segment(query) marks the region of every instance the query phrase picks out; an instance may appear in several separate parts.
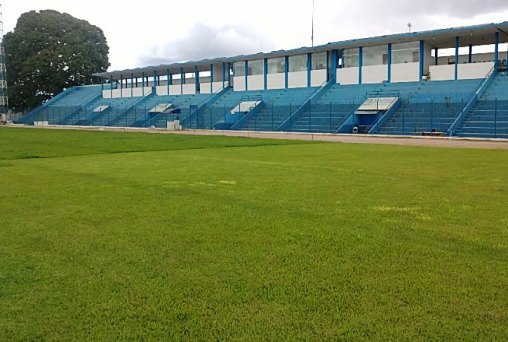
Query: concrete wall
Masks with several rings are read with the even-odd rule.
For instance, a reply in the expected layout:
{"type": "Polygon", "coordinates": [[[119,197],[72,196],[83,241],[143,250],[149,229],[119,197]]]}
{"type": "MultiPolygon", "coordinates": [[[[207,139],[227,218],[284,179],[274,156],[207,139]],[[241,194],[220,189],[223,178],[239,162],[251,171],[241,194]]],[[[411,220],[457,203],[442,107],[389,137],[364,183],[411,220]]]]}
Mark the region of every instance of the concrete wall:
{"type": "Polygon", "coordinates": [[[156,92],[157,96],[165,96],[169,95],[168,90],[168,89],[167,85],[162,85],[164,86],[160,86],[156,87],[156,92]]]}
{"type": "Polygon", "coordinates": [[[238,76],[233,78],[234,87],[234,91],[244,91],[246,90],[245,77],[246,76],[238,76]]]}
{"type": "Polygon", "coordinates": [[[362,68],[362,83],[365,84],[374,84],[381,83],[388,80],[388,66],[386,65],[377,65],[373,66],[366,66],[362,68]]]}
{"type": "Polygon", "coordinates": [[[203,94],[207,94],[216,93],[220,92],[223,88],[223,84],[221,80],[220,82],[206,83],[201,83],[200,86],[200,93],[203,94]]]}
{"type": "Polygon", "coordinates": [[[437,66],[430,66],[430,76],[432,81],[454,80],[455,78],[455,65],[439,65],[437,66]]]}
{"type": "Polygon", "coordinates": [[[170,85],[169,94],[172,95],[181,95],[182,93],[181,89],[181,85],[179,84],[175,85],[170,85]]]}
{"type": "MultiPolygon", "coordinates": [[[[471,79],[480,79],[485,78],[494,66],[494,62],[489,62],[485,63],[458,64],[458,80],[471,79]]],[[[442,80],[455,80],[455,65],[453,64],[451,65],[446,65],[430,66],[431,80],[437,81],[442,80]]]]}
{"type": "Polygon", "coordinates": [[[337,83],[344,85],[359,84],[359,67],[353,67],[349,68],[337,69],[337,83]]]}
{"type": "Polygon", "coordinates": [[[486,63],[460,64],[458,71],[458,75],[459,79],[480,79],[485,78],[494,66],[494,62],[488,62],[486,63]]]}
{"type": "Polygon", "coordinates": [[[419,71],[420,65],[419,61],[414,63],[392,64],[392,83],[405,82],[419,82],[419,71]]]}
{"type": "Polygon", "coordinates": [[[252,76],[248,76],[248,90],[264,90],[264,75],[250,75],[252,76]]]}
{"type": "Polygon", "coordinates": [[[183,85],[183,89],[182,93],[185,95],[192,95],[196,93],[196,87],[194,83],[190,84],[185,84],[183,85]]]}
{"type": "Polygon", "coordinates": [[[283,73],[279,73],[277,74],[268,74],[268,89],[284,89],[285,87],[285,74],[283,73]]]}
{"type": "Polygon", "coordinates": [[[102,97],[105,99],[110,99],[112,94],[111,90],[109,89],[105,90],[103,90],[102,94],[103,92],[102,97]]]}
{"type": "Polygon", "coordinates": [[[325,83],[327,79],[327,70],[315,70],[311,71],[311,86],[314,87],[318,87],[325,83]]]}
{"type": "Polygon", "coordinates": [[[307,71],[301,71],[297,72],[290,72],[288,75],[288,87],[291,88],[298,88],[307,87],[307,71]]]}

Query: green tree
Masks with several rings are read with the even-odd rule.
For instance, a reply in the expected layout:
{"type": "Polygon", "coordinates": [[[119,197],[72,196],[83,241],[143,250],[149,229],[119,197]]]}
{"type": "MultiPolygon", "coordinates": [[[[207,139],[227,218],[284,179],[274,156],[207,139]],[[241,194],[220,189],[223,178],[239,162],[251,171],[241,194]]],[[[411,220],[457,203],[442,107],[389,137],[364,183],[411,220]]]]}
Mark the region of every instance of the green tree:
{"type": "Polygon", "coordinates": [[[64,14],[51,10],[45,10],[39,12],[33,11],[22,14],[18,21],[14,31],[5,35],[4,42],[6,57],[9,103],[10,107],[15,110],[21,110],[35,107],[69,87],[94,83],[93,73],[106,71],[110,64],[108,56],[109,50],[106,39],[102,30],[86,21],[75,18],[68,14],[64,14]]]}

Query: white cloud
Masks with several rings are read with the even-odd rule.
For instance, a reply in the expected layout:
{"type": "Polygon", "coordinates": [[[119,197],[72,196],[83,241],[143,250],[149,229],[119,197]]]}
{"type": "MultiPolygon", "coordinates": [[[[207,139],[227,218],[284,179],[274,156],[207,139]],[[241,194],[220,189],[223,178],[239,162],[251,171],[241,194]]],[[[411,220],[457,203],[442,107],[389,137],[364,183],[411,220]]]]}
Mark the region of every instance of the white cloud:
{"type": "MultiPolygon", "coordinates": [[[[312,0],[219,0],[209,1],[197,0],[175,1],[145,0],[141,3],[122,1],[89,0],[85,1],[53,0],[3,0],[5,30],[12,30],[19,15],[30,10],[53,9],[87,20],[103,29],[110,46],[111,69],[121,69],[160,63],[257,52],[275,49],[287,49],[310,45],[312,0]]],[[[378,35],[405,32],[409,21],[413,23],[415,31],[503,21],[508,20],[508,0],[430,0],[420,1],[398,0],[358,0],[354,1],[336,0],[316,0],[316,45],[334,41],[378,35]]]]}
{"type": "Polygon", "coordinates": [[[139,59],[139,65],[156,65],[160,64],[193,60],[199,60],[203,59],[254,53],[271,49],[274,45],[261,33],[244,26],[235,26],[229,25],[215,28],[202,23],[196,23],[186,36],[176,40],[165,43],[161,45],[152,47],[147,54],[142,55],[139,59]]]}

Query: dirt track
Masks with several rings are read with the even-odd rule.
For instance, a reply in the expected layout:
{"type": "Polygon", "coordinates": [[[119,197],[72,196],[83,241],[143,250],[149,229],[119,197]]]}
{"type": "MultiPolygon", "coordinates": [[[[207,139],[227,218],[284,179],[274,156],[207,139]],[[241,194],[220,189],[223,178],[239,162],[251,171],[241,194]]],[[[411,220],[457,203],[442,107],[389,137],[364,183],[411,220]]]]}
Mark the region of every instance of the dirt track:
{"type": "MultiPolygon", "coordinates": [[[[99,131],[128,132],[141,132],[157,134],[205,135],[210,136],[232,136],[256,138],[321,141],[358,144],[382,144],[391,145],[422,146],[456,148],[470,148],[493,149],[508,149],[508,139],[472,139],[458,138],[436,137],[411,137],[360,135],[318,134],[275,132],[258,132],[236,131],[191,130],[179,131],[171,131],[155,129],[118,128],[108,127],[64,126],[47,126],[38,128],[55,129],[80,130],[99,131]]],[[[14,125],[8,127],[20,127],[37,129],[37,127],[31,126],[14,125]]]]}

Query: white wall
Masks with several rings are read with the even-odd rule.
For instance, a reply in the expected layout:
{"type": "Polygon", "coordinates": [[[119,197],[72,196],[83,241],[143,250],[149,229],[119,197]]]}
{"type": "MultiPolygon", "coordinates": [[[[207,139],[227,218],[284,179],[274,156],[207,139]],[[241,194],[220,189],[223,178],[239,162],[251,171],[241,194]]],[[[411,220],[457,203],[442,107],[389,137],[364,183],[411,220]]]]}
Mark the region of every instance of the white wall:
{"type": "Polygon", "coordinates": [[[486,63],[460,64],[458,73],[459,79],[480,79],[485,78],[492,69],[494,65],[494,62],[488,62],[486,63]]]}
{"type": "Polygon", "coordinates": [[[121,93],[121,89],[114,89],[111,93],[111,97],[114,98],[120,98],[122,97],[121,93]]]}
{"type": "Polygon", "coordinates": [[[388,80],[388,65],[375,65],[373,66],[364,66],[362,69],[362,84],[373,84],[382,83],[388,80]]]}
{"type": "Polygon", "coordinates": [[[350,67],[352,68],[347,68],[337,69],[337,83],[341,84],[342,85],[359,84],[359,67],[350,67]]]}
{"type": "Polygon", "coordinates": [[[268,89],[284,89],[285,87],[285,74],[283,73],[279,73],[277,74],[268,74],[268,89]]]}
{"type": "Polygon", "coordinates": [[[163,86],[159,86],[156,88],[156,92],[157,96],[165,96],[169,95],[168,91],[168,87],[165,85],[163,86]]]}
{"type": "MultiPolygon", "coordinates": [[[[472,63],[478,63],[493,62],[494,58],[494,53],[478,53],[472,55],[472,63]]],[[[446,65],[450,63],[454,64],[455,60],[455,55],[451,56],[438,56],[438,61],[439,65],[446,65]]],[[[469,59],[469,54],[463,55],[463,54],[459,56],[459,63],[462,64],[468,63],[469,59]]],[[[433,56],[431,64],[435,64],[435,59],[433,56]]],[[[504,59],[502,55],[506,56],[506,53],[500,55],[500,59],[504,59]]]]}
{"type": "Polygon", "coordinates": [[[395,83],[402,82],[419,82],[419,62],[414,63],[392,64],[392,78],[391,82],[395,83]]]}
{"type": "Polygon", "coordinates": [[[192,84],[185,84],[183,85],[183,89],[182,93],[185,95],[192,95],[196,93],[196,86],[193,82],[192,84]]]}
{"type": "Polygon", "coordinates": [[[181,85],[179,84],[175,85],[170,85],[170,89],[169,91],[170,95],[180,95],[182,94],[181,89],[181,85]]]}
{"type": "Polygon", "coordinates": [[[207,82],[208,83],[200,83],[200,93],[203,94],[212,94],[211,83],[207,82]]]}
{"type": "Polygon", "coordinates": [[[437,81],[454,80],[455,78],[455,65],[441,65],[437,66],[430,66],[430,76],[432,81],[437,81]]]}
{"type": "Polygon", "coordinates": [[[247,86],[249,91],[252,90],[263,90],[264,88],[264,75],[250,75],[252,76],[248,76],[248,84],[247,86]]]}
{"type": "Polygon", "coordinates": [[[108,90],[103,90],[103,92],[101,93],[103,93],[102,97],[105,99],[110,99],[112,96],[111,97],[112,93],[111,89],[106,89],[108,90]]]}
{"type": "Polygon", "coordinates": [[[150,87],[144,87],[144,91],[143,92],[143,87],[137,87],[139,88],[134,88],[132,89],[133,95],[133,97],[140,97],[150,95],[152,92],[152,88],[150,87]]]}
{"type": "Polygon", "coordinates": [[[307,87],[307,71],[301,71],[297,72],[290,72],[288,75],[288,87],[291,88],[298,88],[307,87]]]}
{"type": "Polygon", "coordinates": [[[221,91],[224,87],[225,86],[227,86],[227,82],[224,83],[224,86],[222,81],[222,80],[218,82],[213,82],[212,87],[212,91],[213,93],[217,93],[221,91]]]}
{"type": "Polygon", "coordinates": [[[233,78],[234,86],[234,91],[245,91],[246,89],[245,80],[245,76],[237,76],[233,78]]]}
{"type": "Polygon", "coordinates": [[[311,73],[311,86],[314,87],[318,87],[325,83],[327,79],[327,70],[312,70],[311,73]]]}

